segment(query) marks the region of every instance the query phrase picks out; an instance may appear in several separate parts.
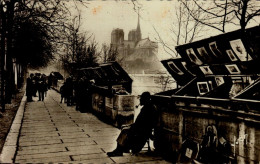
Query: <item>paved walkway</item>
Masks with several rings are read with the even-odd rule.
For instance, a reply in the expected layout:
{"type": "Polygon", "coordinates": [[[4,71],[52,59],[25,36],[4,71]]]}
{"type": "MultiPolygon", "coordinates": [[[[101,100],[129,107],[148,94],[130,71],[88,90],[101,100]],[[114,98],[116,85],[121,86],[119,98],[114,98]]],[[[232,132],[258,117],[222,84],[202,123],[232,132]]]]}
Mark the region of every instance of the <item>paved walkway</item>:
{"type": "Polygon", "coordinates": [[[41,162],[46,163],[50,162],[57,163],[59,162],[64,163],[72,162],[79,163],[168,163],[160,157],[156,156],[147,155],[145,148],[140,152],[138,156],[132,156],[128,153],[125,153],[123,157],[107,157],[106,152],[111,151],[117,146],[115,141],[120,131],[116,128],[101,121],[90,113],[81,113],[75,110],[75,107],[68,107],[64,104],[59,104],[60,96],[56,91],[50,90],[44,102],[38,101],[34,97],[34,102],[30,102],[26,104],[24,116],[19,138],[18,141],[18,149],[15,157],[14,162],[19,163],[37,163],[41,162]]]}

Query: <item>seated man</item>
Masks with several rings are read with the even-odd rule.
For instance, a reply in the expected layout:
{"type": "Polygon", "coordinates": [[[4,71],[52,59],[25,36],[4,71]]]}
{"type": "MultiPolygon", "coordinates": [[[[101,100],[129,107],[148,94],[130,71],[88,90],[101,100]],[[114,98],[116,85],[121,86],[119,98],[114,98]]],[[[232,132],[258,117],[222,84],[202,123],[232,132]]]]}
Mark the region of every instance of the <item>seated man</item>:
{"type": "Polygon", "coordinates": [[[135,122],[128,128],[124,128],[121,132],[117,139],[117,147],[114,151],[106,153],[109,157],[118,156],[122,156],[124,151],[125,152],[129,152],[130,149],[134,155],[135,154],[138,153],[142,149],[146,142],[149,137],[151,136],[152,130],[155,126],[157,119],[157,115],[155,106],[151,103],[151,97],[149,92],[143,92],[140,98],[140,105],[144,105],[143,106],[135,122]]]}

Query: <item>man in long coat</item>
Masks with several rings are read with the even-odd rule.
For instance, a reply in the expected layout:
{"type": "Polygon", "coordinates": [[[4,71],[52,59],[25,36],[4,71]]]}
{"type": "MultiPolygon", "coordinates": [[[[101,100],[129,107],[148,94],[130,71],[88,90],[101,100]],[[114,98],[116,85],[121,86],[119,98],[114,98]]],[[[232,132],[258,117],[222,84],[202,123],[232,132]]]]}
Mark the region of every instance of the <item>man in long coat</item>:
{"type": "Polygon", "coordinates": [[[149,92],[145,92],[141,95],[140,100],[140,105],[143,105],[142,109],[135,122],[129,127],[131,128],[123,129],[117,139],[117,148],[113,151],[106,154],[111,157],[116,156],[122,156],[124,151],[125,152],[129,152],[130,149],[134,155],[135,154],[139,152],[143,147],[150,136],[151,136],[152,130],[154,128],[157,121],[157,114],[155,106],[153,105],[151,101],[151,97],[149,92]]]}
{"type": "Polygon", "coordinates": [[[27,101],[30,102],[32,101],[33,91],[33,86],[34,88],[33,84],[32,79],[34,75],[32,74],[29,75],[31,76],[27,78],[26,91],[27,101]]]}

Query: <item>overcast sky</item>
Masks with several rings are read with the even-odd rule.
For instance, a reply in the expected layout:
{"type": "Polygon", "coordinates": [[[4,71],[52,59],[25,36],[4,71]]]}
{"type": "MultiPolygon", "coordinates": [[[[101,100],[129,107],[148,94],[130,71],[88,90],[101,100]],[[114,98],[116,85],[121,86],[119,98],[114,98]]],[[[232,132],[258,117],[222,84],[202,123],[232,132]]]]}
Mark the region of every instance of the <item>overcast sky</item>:
{"type": "MultiPolygon", "coordinates": [[[[84,2],[87,2],[87,8],[78,6],[82,13],[82,29],[94,34],[96,40],[101,46],[103,42],[104,43],[110,43],[111,37],[111,31],[116,28],[120,28],[124,30],[125,36],[125,40],[129,39],[128,38],[128,33],[131,29],[135,29],[137,25],[138,16],[137,12],[133,8],[135,7],[131,1],[113,1],[115,0],[107,1],[89,1],[85,0],[84,2]]],[[[147,38],[148,36],[151,40],[156,41],[155,39],[157,35],[153,28],[153,25],[164,39],[170,41],[170,30],[170,25],[176,17],[174,13],[175,5],[177,5],[177,1],[145,1],[143,0],[139,2],[142,6],[140,13],[141,17],[140,22],[142,34],[142,38],[147,38]]],[[[158,57],[161,59],[170,58],[171,56],[167,55],[160,47],[158,57]]],[[[212,36],[219,34],[219,32],[215,32],[212,30],[208,33],[204,33],[206,38],[212,36]]]]}

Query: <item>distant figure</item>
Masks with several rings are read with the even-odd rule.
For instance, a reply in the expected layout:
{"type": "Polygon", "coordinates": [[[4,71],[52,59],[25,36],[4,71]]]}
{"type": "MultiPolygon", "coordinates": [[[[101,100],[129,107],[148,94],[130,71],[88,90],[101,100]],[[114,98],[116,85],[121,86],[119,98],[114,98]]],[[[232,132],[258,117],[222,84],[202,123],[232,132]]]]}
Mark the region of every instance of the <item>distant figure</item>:
{"type": "Polygon", "coordinates": [[[76,106],[76,110],[80,110],[78,111],[84,112],[85,108],[84,110],[85,106],[85,102],[83,102],[87,100],[85,100],[86,98],[86,87],[87,89],[86,79],[85,77],[81,77],[77,82],[75,85],[75,96],[76,106]]]}
{"type": "Polygon", "coordinates": [[[43,77],[44,90],[44,94],[46,98],[47,96],[48,87],[47,80],[47,76],[44,74],[42,75],[43,77]]]}
{"type": "Polygon", "coordinates": [[[123,128],[120,134],[117,139],[117,148],[113,151],[106,154],[110,157],[118,156],[122,156],[124,151],[125,152],[129,152],[131,150],[133,154],[139,153],[151,135],[152,134],[152,130],[155,126],[157,119],[157,114],[155,106],[153,105],[151,101],[151,97],[149,92],[143,92],[140,98],[140,105],[143,105],[142,109],[135,122],[127,128],[123,128]]]}
{"type": "Polygon", "coordinates": [[[28,103],[29,102],[33,101],[32,100],[33,92],[33,86],[34,88],[32,80],[34,75],[32,74],[29,75],[31,76],[27,78],[26,93],[28,103]]]}
{"type": "Polygon", "coordinates": [[[63,98],[65,103],[66,103],[66,95],[65,97],[66,94],[65,92],[66,90],[65,86],[66,88],[65,83],[63,83],[63,84],[60,88],[61,99],[60,103],[64,102],[63,101],[63,98]]]}
{"type": "Polygon", "coordinates": [[[43,76],[43,74],[39,79],[37,85],[38,83],[37,87],[38,91],[39,101],[44,101],[44,95],[46,88],[45,90],[46,85],[45,84],[45,80],[43,76]]]}
{"type": "Polygon", "coordinates": [[[37,74],[35,74],[32,79],[32,88],[33,96],[36,97],[37,97],[36,92],[37,94],[37,89],[38,85],[37,87],[38,79],[39,79],[37,74]]]}
{"type": "Polygon", "coordinates": [[[49,90],[52,85],[53,81],[53,76],[51,72],[50,75],[48,77],[48,88],[49,90]]]}
{"type": "Polygon", "coordinates": [[[66,90],[67,98],[66,96],[67,100],[67,106],[69,106],[73,105],[73,100],[72,102],[73,98],[73,81],[72,76],[71,76],[67,78],[66,81],[66,90]]]}

